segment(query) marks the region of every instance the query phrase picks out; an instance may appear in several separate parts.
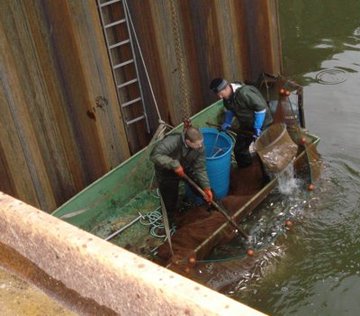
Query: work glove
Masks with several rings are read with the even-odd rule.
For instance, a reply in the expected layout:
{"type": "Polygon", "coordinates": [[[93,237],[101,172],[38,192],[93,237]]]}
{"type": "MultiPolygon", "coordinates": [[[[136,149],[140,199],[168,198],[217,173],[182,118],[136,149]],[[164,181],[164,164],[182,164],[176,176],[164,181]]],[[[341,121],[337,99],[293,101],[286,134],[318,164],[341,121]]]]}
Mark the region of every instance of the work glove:
{"type": "Polygon", "coordinates": [[[234,112],[228,110],[224,112],[226,113],[225,114],[224,121],[220,128],[221,131],[225,131],[229,129],[231,126],[232,121],[234,116],[234,112]]]}
{"type": "Polygon", "coordinates": [[[180,177],[184,177],[185,175],[185,173],[183,168],[180,164],[180,166],[174,169],[174,172],[180,177]]]}
{"type": "Polygon", "coordinates": [[[266,114],[266,110],[261,110],[263,111],[258,111],[254,112],[254,122],[253,129],[254,127],[254,132],[253,136],[255,139],[259,137],[262,131],[262,126],[264,122],[266,114]]]}
{"type": "Polygon", "coordinates": [[[227,131],[231,126],[232,125],[225,122],[220,126],[220,131],[227,131]]]}
{"type": "Polygon", "coordinates": [[[253,138],[256,139],[261,135],[262,130],[259,128],[255,128],[254,131],[253,138]]]}
{"type": "Polygon", "coordinates": [[[213,194],[211,188],[206,188],[205,187],[204,192],[206,196],[204,198],[207,203],[211,203],[213,200],[213,194]]]}

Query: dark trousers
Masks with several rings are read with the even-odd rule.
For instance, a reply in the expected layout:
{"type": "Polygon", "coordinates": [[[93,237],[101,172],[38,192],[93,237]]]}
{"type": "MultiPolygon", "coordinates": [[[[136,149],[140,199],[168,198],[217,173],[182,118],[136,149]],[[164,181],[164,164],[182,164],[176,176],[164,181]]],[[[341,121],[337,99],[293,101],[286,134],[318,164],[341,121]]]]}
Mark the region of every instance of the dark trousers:
{"type": "Polygon", "coordinates": [[[234,149],[235,158],[237,162],[238,167],[241,168],[246,167],[252,164],[252,159],[251,155],[249,151],[249,147],[252,141],[253,141],[253,137],[250,135],[239,133],[237,135],[235,144],[234,149]]]}
{"type": "Polygon", "coordinates": [[[162,172],[161,175],[157,174],[156,175],[158,183],[160,193],[163,199],[167,212],[170,222],[174,221],[173,220],[174,214],[177,210],[178,199],[179,191],[179,183],[180,179],[172,170],[167,173],[162,172]]]}

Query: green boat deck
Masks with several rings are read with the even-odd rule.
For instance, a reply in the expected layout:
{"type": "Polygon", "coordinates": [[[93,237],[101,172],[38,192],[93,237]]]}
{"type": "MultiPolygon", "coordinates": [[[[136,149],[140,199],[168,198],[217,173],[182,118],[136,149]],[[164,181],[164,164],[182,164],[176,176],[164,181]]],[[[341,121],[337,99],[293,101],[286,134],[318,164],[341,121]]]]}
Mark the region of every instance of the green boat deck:
{"type": "MultiPolygon", "coordinates": [[[[104,239],[139,216],[139,212],[144,216],[160,208],[160,202],[154,184],[154,171],[153,164],[148,158],[153,144],[151,144],[88,186],[52,213],[53,216],[60,218],[84,230],[104,239]]],[[[150,256],[149,250],[158,247],[165,239],[153,237],[149,234],[150,227],[138,221],[110,240],[111,242],[144,256],[150,256]]],[[[222,112],[222,102],[219,101],[206,108],[191,118],[193,126],[199,127],[209,127],[208,123],[216,124],[222,112]]],[[[172,131],[181,131],[182,124],[172,131]]]]}

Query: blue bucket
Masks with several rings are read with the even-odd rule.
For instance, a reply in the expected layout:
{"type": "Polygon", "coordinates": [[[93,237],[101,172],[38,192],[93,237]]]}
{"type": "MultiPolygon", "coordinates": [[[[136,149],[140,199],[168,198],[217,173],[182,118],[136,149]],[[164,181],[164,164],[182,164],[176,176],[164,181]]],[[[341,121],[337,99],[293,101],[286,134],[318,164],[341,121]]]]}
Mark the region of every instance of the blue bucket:
{"type": "MultiPolygon", "coordinates": [[[[223,132],[219,132],[216,128],[200,128],[204,138],[204,143],[206,158],[206,167],[211,187],[214,192],[217,199],[221,199],[227,195],[229,191],[230,181],[231,157],[233,142],[230,136],[223,132]]],[[[198,204],[200,204],[204,202],[202,198],[196,196],[189,188],[187,183],[186,190],[186,196],[198,204]]]]}

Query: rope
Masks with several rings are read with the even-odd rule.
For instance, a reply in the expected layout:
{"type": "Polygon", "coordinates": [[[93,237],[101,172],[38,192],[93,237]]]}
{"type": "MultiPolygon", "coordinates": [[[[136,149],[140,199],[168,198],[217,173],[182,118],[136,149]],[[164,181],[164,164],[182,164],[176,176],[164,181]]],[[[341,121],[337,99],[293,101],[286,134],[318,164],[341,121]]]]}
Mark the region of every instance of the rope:
{"type": "Polygon", "coordinates": [[[180,39],[180,29],[179,25],[177,12],[174,0],[167,1],[170,7],[172,27],[172,31],[175,42],[175,53],[177,64],[179,71],[179,85],[181,93],[182,99],[184,101],[180,107],[182,111],[182,120],[184,121],[190,117],[190,101],[189,94],[187,90],[186,79],[184,67],[185,62],[184,59],[184,49],[182,43],[180,39]]]}
{"type": "MultiPolygon", "coordinates": [[[[163,238],[165,242],[167,239],[165,232],[162,216],[160,209],[160,207],[158,207],[158,208],[151,212],[146,214],[140,219],[140,223],[145,226],[150,226],[150,235],[156,238],[163,238]],[[160,234],[159,231],[164,231],[164,233],[160,234]]],[[[170,234],[171,236],[175,233],[176,229],[174,225],[170,230],[170,234]]]]}

